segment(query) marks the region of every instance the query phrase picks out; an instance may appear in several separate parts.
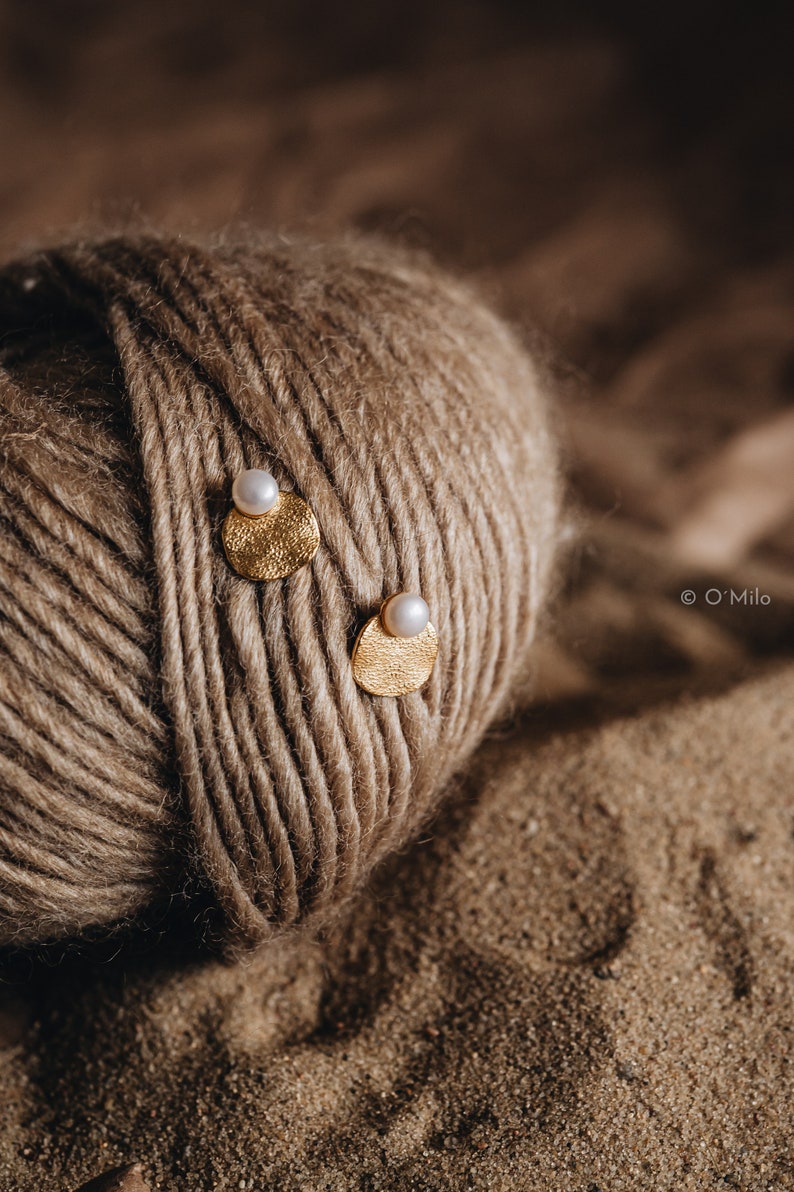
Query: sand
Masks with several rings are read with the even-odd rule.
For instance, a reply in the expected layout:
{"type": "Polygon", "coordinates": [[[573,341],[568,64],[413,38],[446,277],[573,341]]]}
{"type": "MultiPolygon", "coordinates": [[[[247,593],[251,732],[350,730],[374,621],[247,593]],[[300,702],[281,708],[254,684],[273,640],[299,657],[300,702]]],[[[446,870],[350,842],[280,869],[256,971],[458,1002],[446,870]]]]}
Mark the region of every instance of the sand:
{"type": "Polygon", "coordinates": [[[386,865],[326,939],[287,939],[234,966],[200,951],[177,905],[115,939],[0,957],[0,1192],[69,1192],[118,1166],[140,1162],[142,1175],[122,1190],[244,1189],[254,1192],[480,1189],[536,1192],[794,1188],[792,1033],[794,1029],[794,658],[791,169],[777,147],[793,104],[783,31],[673,4],[648,22],[578,19],[533,21],[514,8],[399,6],[348,5],[332,19],[228,0],[223,4],[86,6],[78,22],[56,5],[8,5],[0,15],[0,125],[7,148],[0,202],[0,250],[5,257],[75,224],[145,224],[196,233],[235,220],[280,226],[307,220],[315,232],[350,223],[424,244],[449,265],[469,271],[536,344],[547,365],[571,486],[567,555],[537,661],[508,723],[495,729],[422,837],[386,865]]]}
{"type": "Polygon", "coordinates": [[[244,966],[172,956],[166,939],[152,955],[70,959],[19,984],[9,995],[23,1002],[31,1020],[5,1054],[0,1163],[8,1188],[70,1189],[101,1169],[138,1158],[153,1189],[583,1189],[782,1188],[794,1186],[790,1099],[794,1006],[794,846],[790,783],[794,759],[794,668],[789,667],[730,692],[539,740],[531,715],[485,746],[433,831],[385,869],[331,939],[265,949],[244,966]]]}

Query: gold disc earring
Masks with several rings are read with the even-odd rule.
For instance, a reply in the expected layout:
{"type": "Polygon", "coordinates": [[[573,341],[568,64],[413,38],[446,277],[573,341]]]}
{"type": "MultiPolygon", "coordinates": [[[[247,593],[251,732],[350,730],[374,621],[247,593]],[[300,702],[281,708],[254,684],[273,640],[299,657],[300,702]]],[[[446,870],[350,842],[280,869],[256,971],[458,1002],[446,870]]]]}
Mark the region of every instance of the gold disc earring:
{"type": "Polygon", "coordinates": [[[412,593],[399,593],[391,596],[384,601],[378,614],[367,621],[356,639],[352,654],[353,675],[358,685],[371,694],[393,696],[403,695],[419,689],[429,678],[434,666],[439,646],[437,633],[430,621],[429,607],[420,595],[412,593]]]}
{"type": "Polygon", "coordinates": [[[261,469],[249,469],[237,475],[232,488],[233,508],[226,517],[222,529],[222,541],[228,561],[237,572],[250,580],[273,580],[286,577],[311,560],[318,549],[320,538],[319,528],[313,512],[302,498],[293,492],[280,491],[273,476],[261,469]]]}

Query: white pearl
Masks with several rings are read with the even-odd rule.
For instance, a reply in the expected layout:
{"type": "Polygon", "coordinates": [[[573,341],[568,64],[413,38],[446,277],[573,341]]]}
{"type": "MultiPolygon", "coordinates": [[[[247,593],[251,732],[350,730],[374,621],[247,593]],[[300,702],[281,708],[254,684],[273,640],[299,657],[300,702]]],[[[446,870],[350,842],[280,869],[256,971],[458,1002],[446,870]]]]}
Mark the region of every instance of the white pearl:
{"type": "Polygon", "coordinates": [[[393,636],[408,638],[416,636],[424,630],[429,622],[430,614],[428,606],[421,596],[411,593],[402,593],[390,597],[383,606],[381,612],[381,621],[387,632],[393,636]]]}
{"type": "Polygon", "coordinates": [[[233,482],[232,491],[232,498],[235,506],[240,513],[253,517],[260,516],[271,510],[278,501],[279,493],[277,482],[271,474],[261,469],[248,469],[239,474],[233,482]]]}

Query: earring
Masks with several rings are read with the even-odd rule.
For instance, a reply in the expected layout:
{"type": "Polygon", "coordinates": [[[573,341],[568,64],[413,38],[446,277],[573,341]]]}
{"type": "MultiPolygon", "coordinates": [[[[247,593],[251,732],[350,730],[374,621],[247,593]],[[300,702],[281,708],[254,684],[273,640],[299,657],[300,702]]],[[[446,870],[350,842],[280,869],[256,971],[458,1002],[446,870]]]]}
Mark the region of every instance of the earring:
{"type": "Polygon", "coordinates": [[[397,696],[418,690],[430,677],[438,652],[438,639],[436,631],[429,619],[429,607],[420,595],[409,593],[391,595],[382,603],[379,613],[367,621],[356,639],[352,654],[352,667],[355,680],[360,687],[371,694],[397,696]]]}
{"type": "Polygon", "coordinates": [[[311,560],[318,549],[320,537],[317,521],[312,511],[303,499],[293,492],[280,491],[273,476],[261,469],[249,469],[237,475],[232,488],[233,508],[226,517],[222,529],[222,541],[228,561],[237,572],[251,580],[272,580],[286,577],[311,560]]]}

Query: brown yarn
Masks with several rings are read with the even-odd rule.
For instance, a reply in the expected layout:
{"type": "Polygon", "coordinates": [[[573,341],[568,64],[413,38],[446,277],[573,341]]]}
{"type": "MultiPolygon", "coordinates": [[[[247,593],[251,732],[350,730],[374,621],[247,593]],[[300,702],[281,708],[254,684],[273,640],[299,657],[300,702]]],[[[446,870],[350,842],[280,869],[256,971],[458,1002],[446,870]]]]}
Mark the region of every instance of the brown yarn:
{"type": "Polygon", "coordinates": [[[253,944],[282,926],[325,918],[384,855],[413,833],[500,710],[525,667],[553,556],[557,503],[555,458],[532,365],[505,326],[456,281],[401,253],[354,239],[321,245],[280,240],[206,248],[151,236],[72,245],[14,264],[0,274],[2,427],[0,473],[0,941],[29,942],[73,933],[129,915],[180,884],[192,865],[211,885],[232,939],[253,944]],[[254,584],[231,572],[218,539],[235,474],[261,465],[310,502],[321,528],[322,544],[313,562],[283,582],[254,584]],[[349,653],[356,631],[387,594],[420,590],[430,605],[442,647],[432,678],[422,691],[397,699],[370,697],[353,683],[349,653]]]}

